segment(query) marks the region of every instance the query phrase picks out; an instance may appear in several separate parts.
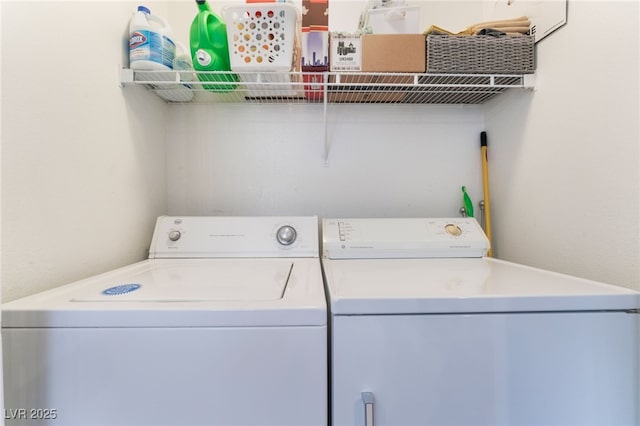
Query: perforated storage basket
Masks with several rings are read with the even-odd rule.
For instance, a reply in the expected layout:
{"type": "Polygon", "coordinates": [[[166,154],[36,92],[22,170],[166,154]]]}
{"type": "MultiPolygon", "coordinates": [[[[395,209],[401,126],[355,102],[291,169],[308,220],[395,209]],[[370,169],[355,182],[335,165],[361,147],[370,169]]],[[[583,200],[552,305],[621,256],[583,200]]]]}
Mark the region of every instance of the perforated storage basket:
{"type": "Polygon", "coordinates": [[[223,12],[227,28],[228,42],[231,70],[239,72],[248,72],[248,74],[239,74],[241,80],[247,83],[256,82],[258,78],[274,83],[273,90],[265,90],[264,84],[260,85],[260,89],[257,93],[254,85],[247,85],[251,96],[293,96],[295,91],[292,86],[279,84],[288,82],[292,79],[289,74],[258,75],[253,73],[272,72],[286,73],[293,70],[297,43],[297,31],[299,11],[295,6],[285,3],[252,3],[225,8],[223,12]]]}
{"type": "Polygon", "coordinates": [[[534,56],[534,37],[525,35],[517,36],[471,36],[429,35],[427,38],[426,73],[465,73],[478,74],[482,73],[499,74],[525,74],[534,73],[535,69],[534,56]]]}

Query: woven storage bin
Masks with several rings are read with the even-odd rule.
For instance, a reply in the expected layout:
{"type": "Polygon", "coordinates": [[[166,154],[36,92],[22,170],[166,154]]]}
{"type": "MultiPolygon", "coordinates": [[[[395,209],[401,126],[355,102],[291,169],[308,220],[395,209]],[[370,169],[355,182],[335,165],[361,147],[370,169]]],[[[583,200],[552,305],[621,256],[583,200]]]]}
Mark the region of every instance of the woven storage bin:
{"type": "Polygon", "coordinates": [[[524,74],[533,73],[535,69],[534,58],[534,36],[468,36],[428,35],[427,40],[427,50],[426,73],[457,73],[524,74]]]}

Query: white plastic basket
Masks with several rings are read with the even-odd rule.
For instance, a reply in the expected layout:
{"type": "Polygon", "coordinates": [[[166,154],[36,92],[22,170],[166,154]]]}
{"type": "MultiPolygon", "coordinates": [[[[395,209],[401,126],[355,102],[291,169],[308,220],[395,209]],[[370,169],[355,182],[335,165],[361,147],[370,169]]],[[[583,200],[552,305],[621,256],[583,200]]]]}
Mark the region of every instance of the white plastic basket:
{"type": "Polygon", "coordinates": [[[296,38],[297,34],[296,29],[298,18],[298,11],[295,6],[285,3],[254,3],[224,8],[224,18],[226,23],[231,67],[232,71],[279,71],[284,72],[292,70],[296,38]]]}
{"type": "Polygon", "coordinates": [[[223,12],[227,31],[231,70],[243,73],[239,75],[250,97],[295,97],[300,95],[298,86],[288,84],[293,77],[286,73],[296,70],[295,63],[298,59],[296,53],[299,43],[297,39],[299,31],[299,10],[293,5],[285,3],[254,3],[224,8],[223,12]],[[274,90],[266,90],[265,85],[254,85],[258,80],[274,83],[268,87],[274,90]]]}

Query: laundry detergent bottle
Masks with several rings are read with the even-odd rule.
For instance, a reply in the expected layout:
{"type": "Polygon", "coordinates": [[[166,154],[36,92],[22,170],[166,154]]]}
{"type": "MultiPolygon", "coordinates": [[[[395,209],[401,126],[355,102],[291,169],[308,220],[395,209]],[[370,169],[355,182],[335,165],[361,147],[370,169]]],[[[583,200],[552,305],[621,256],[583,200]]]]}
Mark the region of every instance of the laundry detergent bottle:
{"type": "MultiPolygon", "coordinates": [[[[199,11],[192,23],[190,30],[190,44],[193,66],[196,71],[231,71],[226,26],[220,17],[211,10],[206,0],[196,0],[199,11]]],[[[212,74],[198,73],[198,79],[202,82],[237,82],[238,78],[236,74],[226,73],[212,74]]],[[[216,92],[227,92],[235,89],[237,84],[203,84],[204,89],[216,92]]]]}
{"type": "Polygon", "coordinates": [[[136,70],[171,70],[173,67],[173,63],[175,55],[175,45],[172,39],[172,32],[170,27],[166,20],[160,16],[152,15],[149,9],[144,6],[139,6],[130,21],[129,28],[129,54],[130,68],[136,70]]]}

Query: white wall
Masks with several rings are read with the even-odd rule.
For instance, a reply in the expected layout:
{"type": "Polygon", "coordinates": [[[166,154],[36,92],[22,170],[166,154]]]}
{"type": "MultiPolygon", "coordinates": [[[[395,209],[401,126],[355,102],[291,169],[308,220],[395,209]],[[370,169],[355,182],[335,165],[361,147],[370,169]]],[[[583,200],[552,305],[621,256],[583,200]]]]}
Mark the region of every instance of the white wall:
{"type": "Polygon", "coordinates": [[[457,216],[462,203],[461,185],[467,185],[472,197],[479,202],[480,190],[479,132],[483,129],[483,117],[479,108],[363,105],[358,106],[330,105],[328,133],[330,144],[329,164],[325,166],[323,158],[324,143],[321,107],[270,105],[214,105],[210,106],[178,106],[172,108],[173,121],[169,133],[169,213],[174,214],[316,214],[320,216],[457,216]]]}
{"type": "Polygon", "coordinates": [[[137,2],[62,2],[2,1],[2,86],[2,140],[2,282],[3,302],[145,258],[156,215],[166,213],[165,130],[167,106],[140,88],[119,88],[118,65],[124,63],[128,22],[137,2]]]}
{"type": "MultiPolygon", "coordinates": [[[[3,386],[0,386],[0,409],[4,414],[4,389],[3,368],[0,368],[0,383],[3,386]]],[[[2,33],[0,30],[0,99],[2,92],[2,81],[1,77],[2,61],[1,49],[2,43],[2,33]]],[[[0,118],[0,164],[1,166],[1,144],[2,126],[2,122],[0,118]]],[[[1,222],[2,213],[1,204],[1,196],[0,198],[0,224],[1,222]]],[[[2,302],[1,280],[0,282],[0,305],[2,302]]],[[[0,24],[2,21],[2,8],[0,5],[0,24]]],[[[0,242],[2,241],[2,228],[0,225],[0,242]]],[[[2,259],[2,246],[0,243],[0,260],[2,259]]],[[[2,178],[0,172],[0,193],[2,186],[2,178]]],[[[2,104],[0,101],[0,117],[2,116],[2,104]]],[[[4,426],[4,417],[0,421],[0,426],[4,426]]],[[[2,262],[0,261],[0,276],[1,278],[2,266],[2,262]]],[[[0,354],[2,354],[1,346],[2,340],[0,337],[0,354]]],[[[0,324],[1,322],[1,311],[0,313],[0,324]]]]}
{"type": "Polygon", "coordinates": [[[640,289],[640,174],[640,153],[639,25],[640,20],[638,1],[571,1],[569,5],[568,24],[537,45],[538,65],[536,91],[532,93],[513,92],[492,102],[486,111],[486,125],[489,138],[489,168],[496,254],[502,258],[633,288],[640,289]],[[604,22],[615,23],[616,31],[602,31],[604,22]]]}

